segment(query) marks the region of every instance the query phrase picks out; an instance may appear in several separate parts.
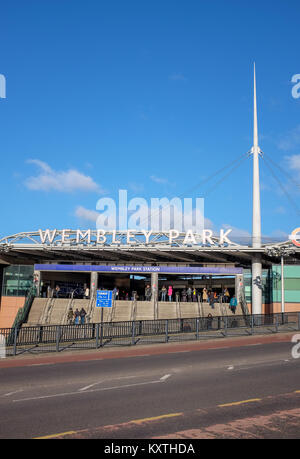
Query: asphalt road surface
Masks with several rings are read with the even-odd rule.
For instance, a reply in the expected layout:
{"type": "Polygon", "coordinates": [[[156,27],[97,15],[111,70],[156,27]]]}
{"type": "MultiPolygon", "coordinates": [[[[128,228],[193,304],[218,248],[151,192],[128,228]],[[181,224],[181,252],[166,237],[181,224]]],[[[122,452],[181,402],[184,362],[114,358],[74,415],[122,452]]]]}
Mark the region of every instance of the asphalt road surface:
{"type": "Polygon", "coordinates": [[[300,360],[291,356],[292,344],[289,337],[285,342],[264,343],[258,336],[248,344],[214,349],[197,349],[196,345],[173,346],[161,346],[160,353],[153,346],[143,347],[143,353],[121,353],[119,357],[90,360],[78,354],[78,361],[35,360],[29,364],[9,367],[0,364],[0,438],[77,438],[134,439],[259,438],[300,438],[300,360]]]}

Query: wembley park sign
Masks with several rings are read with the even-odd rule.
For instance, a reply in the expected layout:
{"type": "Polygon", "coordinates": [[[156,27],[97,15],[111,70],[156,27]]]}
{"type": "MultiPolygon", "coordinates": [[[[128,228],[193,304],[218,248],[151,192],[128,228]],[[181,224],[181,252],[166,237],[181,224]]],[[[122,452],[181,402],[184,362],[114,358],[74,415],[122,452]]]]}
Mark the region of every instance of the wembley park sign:
{"type": "Polygon", "coordinates": [[[68,229],[58,230],[57,229],[51,230],[49,229],[43,230],[38,231],[40,243],[46,246],[110,246],[125,245],[129,246],[140,245],[155,245],[162,243],[171,245],[202,246],[222,246],[235,245],[228,237],[232,229],[220,230],[218,236],[214,235],[212,230],[208,229],[204,229],[198,233],[191,230],[184,232],[180,232],[174,229],[162,232],[155,232],[151,230],[141,230],[143,231],[131,230],[122,231],[116,230],[111,230],[107,231],[102,229],[72,230],[68,229]]]}

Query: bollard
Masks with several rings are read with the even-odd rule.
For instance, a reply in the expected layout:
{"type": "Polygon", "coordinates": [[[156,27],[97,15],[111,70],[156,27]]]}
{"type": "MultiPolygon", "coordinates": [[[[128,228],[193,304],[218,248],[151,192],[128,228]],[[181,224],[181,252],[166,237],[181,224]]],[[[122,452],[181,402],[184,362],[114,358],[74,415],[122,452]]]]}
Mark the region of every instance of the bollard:
{"type": "Polygon", "coordinates": [[[60,339],[61,327],[59,326],[57,326],[56,333],[56,352],[59,352],[59,345],[60,339]]]}
{"type": "Polygon", "coordinates": [[[134,345],[135,345],[135,323],[133,320],[132,325],[132,339],[131,344],[134,345]]]}
{"type": "Polygon", "coordinates": [[[14,329],[14,355],[18,354],[17,353],[17,342],[18,330],[16,326],[14,329]]]}
{"type": "Polygon", "coordinates": [[[251,315],[251,335],[255,334],[254,333],[254,317],[255,316],[251,315]]]}
{"type": "Polygon", "coordinates": [[[227,316],[225,316],[224,319],[224,335],[227,336],[228,320],[227,316]]]}
{"type": "Polygon", "coordinates": [[[96,349],[100,348],[99,347],[99,328],[100,324],[98,324],[100,323],[96,324],[96,349]]]}
{"type": "Polygon", "coordinates": [[[196,340],[200,339],[199,338],[199,318],[197,318],[196,321],[196,340]]]}
{"type": "Polygon", "coordinates": [[[276,314],[275,317],[275,332],[278,333],[279,319],[278,314],[276,314]]]}

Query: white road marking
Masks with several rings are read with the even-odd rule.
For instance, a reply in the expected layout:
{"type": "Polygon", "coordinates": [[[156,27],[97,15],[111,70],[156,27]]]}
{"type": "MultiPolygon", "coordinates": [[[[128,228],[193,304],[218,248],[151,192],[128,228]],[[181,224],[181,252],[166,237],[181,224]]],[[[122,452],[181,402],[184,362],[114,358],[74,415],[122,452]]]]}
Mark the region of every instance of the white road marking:
{"type": "Polygon", "coordinates": [[[168,374],[166,375],[161,378],[160,377],[160,381],[166,381],[171,375],[172,374],[168,374]]]}
{"type": "MultiPolygon", "coordinates": [[[[80,391],[84,391],[90,389],[90,388],[102,383],[109,380],[107,379],[103,379],[103,380],[98,381],[94,383],[84,387],[80,389],[78,390],[80,391]]],[[[108,381],[111,381],[110,382],[115,380],[130,379],[134,378],[136,376],[123,376],[125,377],[114,378],[108,381]]]]}
{"type": "Polygon", "coordinates": [[[19,389],[21,390],[18,390],[11,392],[8,393],[3,395],[3,397],[6,397],[12,395],[16,393],[22,392],[23,390],[24,389],[19,389]]]}
{"type": "Polygon", "coordinates": [[[163,383],[170,375],[166,375],[158,380],[136,383],[109,387],[93,389],[86,389],[85,391],[81,391],[60,393],[42,396],[25,398],[23,399],[17,399],[11,401],[15,403],[20,402],[39,400],[66,396],[73,395],[77,395],[91,393],[96,392],[107,391],[111,390],[127,388],[141,386],[151,384],[163,383]]]}

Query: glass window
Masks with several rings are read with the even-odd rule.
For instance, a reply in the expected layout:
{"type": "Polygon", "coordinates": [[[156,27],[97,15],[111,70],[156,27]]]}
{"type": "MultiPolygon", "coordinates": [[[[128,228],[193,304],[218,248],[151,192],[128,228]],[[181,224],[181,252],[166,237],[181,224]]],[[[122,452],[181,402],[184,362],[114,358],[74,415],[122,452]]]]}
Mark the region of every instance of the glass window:
{"type": "Polygon", "coordinates": [[[25,296],[31,287],[33,279],[33,273],[34,269],[33,266],[21,265],[11,265],[4,268],[3,273],[3,277],[2,296],[25,296]]]}

